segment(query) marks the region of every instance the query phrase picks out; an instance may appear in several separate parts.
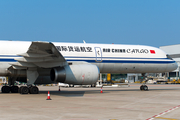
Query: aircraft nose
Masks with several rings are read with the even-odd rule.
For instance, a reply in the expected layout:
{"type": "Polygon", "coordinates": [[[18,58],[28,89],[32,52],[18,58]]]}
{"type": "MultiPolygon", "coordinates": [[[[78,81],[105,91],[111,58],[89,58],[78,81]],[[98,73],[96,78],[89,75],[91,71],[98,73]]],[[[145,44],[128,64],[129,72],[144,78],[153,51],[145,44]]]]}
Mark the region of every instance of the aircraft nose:
{"type": "Polygon", "coordinates": [[[178,68],[178,64],[174,61],[174,63],[172,63],[169,67],[170,71],[176,70],[178,68]]]}
{"type": "Polygon", "coordinates": [[[175,66],[174,66],[176,70],[178,67],[178,65],[175,61],[175,66]]]}

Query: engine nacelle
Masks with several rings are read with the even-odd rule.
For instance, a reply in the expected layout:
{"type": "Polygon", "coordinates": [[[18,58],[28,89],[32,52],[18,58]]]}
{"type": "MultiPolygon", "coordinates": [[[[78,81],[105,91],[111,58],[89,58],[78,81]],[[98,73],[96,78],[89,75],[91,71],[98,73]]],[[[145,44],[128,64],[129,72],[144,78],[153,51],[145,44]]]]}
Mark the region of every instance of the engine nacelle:
{"type": "Polygon", "coordinates": [[[86,85],[95,83],[98,80],[99,76],[99,72],[100,74],[98,67],[95,65],[87,64],[84,64],[80,65],[73,65],[62,67],[55,68],[51,69],[50,76],[52,81],[56,82],[60,82],[64,83],[80,85],[86,85]]]}

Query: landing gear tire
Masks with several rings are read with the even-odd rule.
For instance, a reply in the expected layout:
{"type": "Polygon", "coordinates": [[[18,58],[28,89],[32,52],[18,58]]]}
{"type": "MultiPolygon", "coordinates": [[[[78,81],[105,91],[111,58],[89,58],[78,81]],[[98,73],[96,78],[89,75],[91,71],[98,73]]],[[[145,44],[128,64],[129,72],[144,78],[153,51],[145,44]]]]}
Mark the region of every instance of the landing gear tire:
{"type": "Polygon", "coordinates": [[[144,89],[146,91],[148,91],[148,88],[145,84],[144,89]]]}
{"type": "Polygon", "coordinates": [[[96,85],[94,84],[92,84],[91,87],[96,87],[96,85]]]}
{"type": "Polygon", "coordinates": [[[74,85],[72,84],[70,84],[69,87],[74,87],[74,85]]]}
{"type": "Polygon", "coordinates": [[[38,94],[39,92],[39,91],[38,87],[34,86],[30,87],[29,90],[30,94],[38,94]]]}
{"type": "Polygon", "coordinates": [[[21,91],[23,86],[21,86],[18,91],[21,95],[21,91]]]}
{"type": "Polygon", "coordinates": [[[17,86],[12,86],[11,89],[11,93],[18,93],[19,89],[19,87],[17,86]]]}
{"type": "Polygon", "coordinates": [[[23,94],[28,94],[29,92],[29,88],[25,86],[24,85],[21,89],[20,93],[23,94]]]}
{"type": "Polygon", "coordinates": [[[3,86],[1,89],[2,93],[10,93],[10,87],[8,86],[3,86]]]}
{"type": "Polygon", "coordinates": [[[1,92],[4,93],[4,86],[1,87],[1,92]]]}
{"type": "Polygon", "coordinates": [[[148,91],[148,86],[144,85],[141,85],[140,88],[140,90],[148,91]]]}
{"type": "Polygon", "coordinates": [[[39,92],[39,91],[38,87],[34,86],[29,87],[23,86],[22,85],[19,89],[19,93],[22,94],[29,94],[27,93],[34,94],[38,94],[39,92]]]}

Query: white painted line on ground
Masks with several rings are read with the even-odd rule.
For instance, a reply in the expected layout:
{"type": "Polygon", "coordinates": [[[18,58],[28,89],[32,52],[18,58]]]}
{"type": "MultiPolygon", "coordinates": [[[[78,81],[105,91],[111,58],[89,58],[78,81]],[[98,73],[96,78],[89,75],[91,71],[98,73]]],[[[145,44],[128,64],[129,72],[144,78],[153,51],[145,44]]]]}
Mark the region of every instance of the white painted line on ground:
{"type": "Polygon", "coordinates": [[[163,112],[158,114],[159,115],[155,115],[152,117],[145,120],[152,120],[156,118],[157,117],[161,116],[170,112],[180,107],[180,105],[177,106],[163,112]]]}

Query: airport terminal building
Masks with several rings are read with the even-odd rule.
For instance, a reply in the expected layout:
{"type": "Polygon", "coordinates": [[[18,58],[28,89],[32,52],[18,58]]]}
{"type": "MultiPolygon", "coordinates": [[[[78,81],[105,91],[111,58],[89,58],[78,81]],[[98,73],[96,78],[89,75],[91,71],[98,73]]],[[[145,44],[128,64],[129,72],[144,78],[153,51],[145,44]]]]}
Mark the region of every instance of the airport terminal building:
{"type": "Polygon", "coordinates": [[[180,44],[176,44],[178,45],[174,45],[162,46],[159,48],[161,49],[167,53],[171,58],[177,62],[178,66],[178,68],[176,70],[171,72],[167,74],[167,77],[178,77],[176,78],[177,80],[180,76],[179,77],[180,73],[180,44]]]}
{"type": "MultiPolygon", "coordinates": [[[[157,73],[151,74],[153,73],[148,73],[149,76],[159,77],[163,77],[165,74],[165,78],[166,76],[167,78],[172,80],[173,79],[180,79],[180,44],[176,44],[178,45],[173,45],[163,46],[159,47],[159,48],[167,53],[171,58],[177,62],[178,66],[179,67],[175,70],[171,72],[167,73],[157,73]]],[[[141,74],[129,74],[131,73],[127,74],[127,80],[131,82],[134,82],[139,80],[142,76],[141,74]]]]}

